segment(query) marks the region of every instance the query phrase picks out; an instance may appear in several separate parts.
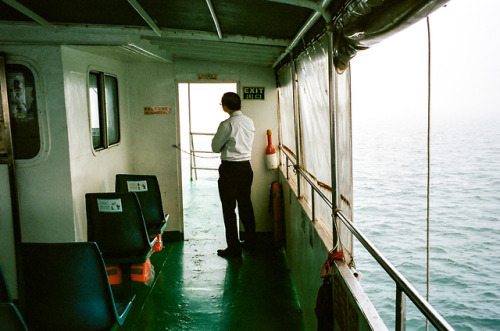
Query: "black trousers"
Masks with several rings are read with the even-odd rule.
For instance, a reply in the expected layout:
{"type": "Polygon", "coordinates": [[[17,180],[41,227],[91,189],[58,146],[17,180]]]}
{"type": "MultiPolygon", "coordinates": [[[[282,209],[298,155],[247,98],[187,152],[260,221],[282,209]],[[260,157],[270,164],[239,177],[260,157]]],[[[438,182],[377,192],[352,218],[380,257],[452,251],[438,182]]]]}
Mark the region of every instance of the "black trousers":
{"type": "Polygon", "coordinates": [[[226,234],[227,248],[239,250],[240,246],[238,232],[237,219],[235,210],[238,206],[238,213],[245,230],[246,239],[249,241],[255,241],[255,220],[252,202],[251,201],[251,187],[253,179],[253,172],[249,161],[238,162],[222,161],[219,170],[219,178],[218,182],[219,194],[222,206],[226,234]]]}

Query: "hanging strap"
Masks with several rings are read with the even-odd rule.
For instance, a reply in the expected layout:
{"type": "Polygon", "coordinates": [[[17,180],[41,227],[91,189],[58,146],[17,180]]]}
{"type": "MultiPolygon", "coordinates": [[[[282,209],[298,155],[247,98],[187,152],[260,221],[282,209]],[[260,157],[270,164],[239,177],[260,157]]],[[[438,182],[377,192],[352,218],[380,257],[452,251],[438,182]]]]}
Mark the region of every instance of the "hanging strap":
{"type": "MultiPolygon", "coordinates": [[[[426,299],[429,303],[430,285],[430,215],[430,186],[431,166],[430,161],[431,155],[430,151],[431,117],[431,34],[429,16],[426,19],[427,24],[428,42],[428,83],[427,81],[428,89],[427,112],[428,117],[427,128],[427,196],[426,231],[426,299]]],[[[429,322],[426,318],[426,330],[429,330],[429,322]]]]}

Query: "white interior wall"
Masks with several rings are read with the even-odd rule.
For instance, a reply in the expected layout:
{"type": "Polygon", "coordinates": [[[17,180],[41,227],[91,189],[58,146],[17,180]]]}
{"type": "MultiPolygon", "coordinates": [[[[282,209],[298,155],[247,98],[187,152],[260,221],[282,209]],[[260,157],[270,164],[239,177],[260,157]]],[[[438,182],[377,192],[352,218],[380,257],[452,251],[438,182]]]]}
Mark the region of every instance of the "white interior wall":
{"type": "MultiPolygon", "coordinates": [[[[40,155],[29,161],[19,161],[16,168],[18,181],[20,214],[22,231],[22,239],[26,242],[56,242],[73,241],[75,237],[69,163],[68,129],[67,125],[64,98],[64,90],[60,47],[52,46],[26,46],[16,45],[10,46],[2,45],[1,51],[5,53],[8,61],[25,64],[34,71],[37,87],[37,98],[44,138],[44,145],[40,155]]],[[[11,290],[16,297],[15,267],[12,235],[6,238],[2,235],[2,249],[0,253],[0,262],[6,275],[11,290]]],[[[12,217],[10,211],[10,195],[7,172],[4,172],[1,179],[0,193],[4,202],[0,214],[0,222],[11,235],[12,217]]]]}
{"type": "Polygon", "coordinates": [[[73,206],[74,206],[75,237],[76,241],[87,241],[87,226],[85,206],[85,194],[95,192],[115,192],[115,174],[120,173],[127,173],[130,169],[130,160],[129,156],[130,144],[130,132],[128,75],[127,64],[110,58],[95,55],[68,47],[62,47],[62,55],[64,74],[65,102],[67,115],[68,131],[73,206]],[[121,139],[119,145],[99,151],[93,151],[92,145],[88,97],[88,70],[96,70],[116,76],[118,81],[119,110],[121,139]]]}
{"type": "MultiPolygon", "coordinates": [[[[238,82],[240,93],[243,86],[264,86],[266,90],[265,101],[243,100],[242,111],[255,121],[256,133],[251,163],[254,170],[254,182],[252,194],[258,231],[272,232],[271,216],[268,211],[270,183],[277,179],[277,170],[266,170],[265,151],[267,143],[266,129],[274,130],[273,142],[277,146],[277,100],[275,78],[271,68],[222,63],[181,60],[173,64],[145,62],[122,62],[68,47],[46,46],[4,46],[1,50],[7,53],[9,58],[26,62],[33,68],[37,77],[39,105],[44,132],[44,147],[39,157],[34,160],[18,164],[18,175],[23,241],[47,242],[86,241],[86,217],[84,195],[88,192],[114,191],[114,174],[131,172],[158,175],[165,209],[170,215],[168,230],[183,232],[180,151],[171,147],[179,144],[179,123],[177,93],[177,82],[201,82],[198,78],[198,73],[216,73],[220,82],[238,82]],[[120,107],[121,141],[118,146],[99,152],[92,152],[90,135],[87,84],[89,67],[118,76],[120,107]],[[145,106],[170,106],[173,113],[164,115],[144,115],[145,106]]],[[[4,250],[0,256],[3,268],[15,295],[15,269],[13,256],[12,219],[8,209],[1,212],[2,226],[9,238],[2,238],[4,250]]],[[[1,185],[2,205],[8,205],[9,189],[7,185],[1,185]]],[[[6,172],[2,172],[2,183],[8,183],[6,172]]]]}
{"type": "Polygon", "coordinates": [[[178,118],[176,96],[176,88],[173,78],[173,69],[172,64],[153,62],[142,63],[134,62],[129,64],[130,82],[130,132],[132,144],[131,159],[133,173],[156,175],[158,179],[161,192],[164,210],[169,216],[167,231],[182,231],[182,212],[180,182],[180,170],[178,156],[175,149],[170,146],[178,143],[177,134],[177,128],[178,118]],[[145,115],[143,107],[166,106],[171,107],[171,114],[145,115]]]}
{"type": "Polygon", "coordinates": [[[277,170],[267,170],[266,166],[265,153],[267,142],[267,129],[274,131],[273,142],[277,147],[277,130],[278,126],[277,111],[277,95],[276,82],[273,69],[269,67],[247,66],[237,64],[182,60],[175,62],[175,77],[177,82],[200,82],[197,74],[217,73],[217,81],[224,82],[237,82],[240,96],[242,96],[242,87],[249,86],[266,87],[265,100],[242,100],[242,111],[254,121],[256,132],[253,147],[251,164],[254,172],[254,179],[252,189],[252,199],[256,221],[256,228],[258,232],[272,232],[272,219],[269,211],[269,192],[271,183],[278,178],[277,170]]]}
{"type": "MultiPolygon", "coordinates": [[[[165,209],[170,215],[167,231],[178,231],[183,232],[180,151],[171,146],[179,144],[179,119],[177,93],[177,83],[184,82],[238,82],[241,93],[241,86],[264,86],[266,90],[265,101],[243,100],[242,111],[255,121],[256,133],[251,164],[254,171],[254,182],[252,194],[258,231],[272,231],[271,216],[268,211],[270,183],[277,179],[277,170],[267,171],[265,161],[265,150],[267,143],[267,128],[277,132],[278,125],[276,108],[277,104],[276,85],[273,70],[266,67],[244,66],[233,64],[208,62],[189,60],[176,60],[174,64],[152,63],[134,63],[130,65],[130,95],[133,150],[131,158],[135,172],[156,174],[159,180],[165,209]],[[172,113],[168,115],[144,115],[145,106],[171,106],[172,113]],[[217,74],[217,80],[198,80],[198,74],[217,74]]],[[[277,134],[272,139],[277,146],[277,134]]]]}
{"type": "MultiPolygon", "coordinates": [[[[3,185],[0,188],[0,265],[12,294],[17,286],[15,267],[14,243],[14,234],[12,218],[9,181],[8,166],[3,164],[0,167],[0,180],[3,185]]],[[[12,295],[17,296],[17,291],[12,295]]]]}
{"type": "Polygon", "coordinates": [[[257,231],[268,232],[272,232],[273,226],[272,219],[269,209],[270,186],[272,182],[278,180],[278,171],[267,169],[266,159],[267,135],[267,130],[270,129],[273,133],[273,146],[278,147],[278,114],[277,110],[278,106],[276,82],[274,71],[270,68],[260,68],[251,66],[241,68],[240,84],[240,95],[242,95],[241,88],[245,86],[264,86],[266,90],[265,101],[251,100],[243,100],[242,105],[242,110],[255,122],[256,132],[252,155],[252,165],[254,172],[254,179],[252,191],[252,197],[257,225],[257,231]]]}
{"type": "Polygon", "coordinates": [[[38,107],[42,111],[41,120],[48,122],[47,133],[48,142],[37,160],[27,162],[18,162],[17,172],[19,189],[20,211],[23,241],[54,242],[70,241],[74,240],[73,208],[71,201],[71,187],[69,163],[68,129],[66,119],[64,88],[60,47],[48,46],[20,46],[7,51],[9,60],[26,57],[26,61],[34,66],[40,87],[36,90],[40,93],[38,107]]]}

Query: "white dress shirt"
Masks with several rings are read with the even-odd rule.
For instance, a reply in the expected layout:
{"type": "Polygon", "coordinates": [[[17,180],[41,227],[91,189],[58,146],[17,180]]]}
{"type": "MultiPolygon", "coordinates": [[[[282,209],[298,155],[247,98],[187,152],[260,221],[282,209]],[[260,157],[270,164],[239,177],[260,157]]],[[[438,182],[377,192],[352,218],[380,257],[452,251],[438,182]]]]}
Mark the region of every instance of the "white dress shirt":
{"type": "Polygon", "coordinates": [[[251,159],[251,153],[255,132],[255,127],[253,121],[239,110],[233,112],[227,120],[221,122],[211,144],[213,152],[221,153],[221,159],[224,161],[247,161],[251,159]]]}

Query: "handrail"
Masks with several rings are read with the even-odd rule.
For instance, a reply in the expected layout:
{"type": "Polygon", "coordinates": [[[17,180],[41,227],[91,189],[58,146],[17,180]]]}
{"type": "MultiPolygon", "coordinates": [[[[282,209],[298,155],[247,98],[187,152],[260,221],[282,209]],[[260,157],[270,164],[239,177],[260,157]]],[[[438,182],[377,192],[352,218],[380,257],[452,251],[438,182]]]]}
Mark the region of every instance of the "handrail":
{"type": "MultiPolygon", "coordinates": [[[[408,296],[415,305],[437,330],[455,330],[449,324],[416,290],[410,283],[378,250],[356,227],[340,210],[336,210],[334,215],[339,218],[349,230],[360,242],[370,254],[394,281],[398,289],[408,296]]],[[[287,159],[287,163],[290,161],[294,167],[295,171],[299,174],[310,184],[312,188],[331,209],[333,204],[321,191],[317,186],[302,169],[296,167],[291,157],[285,149],[280,149],[287,159]]],[[[314,211],[314,204],[312,207],[314,211]]]]}
{"type": "MultiPolygon", "coordinates": [[[[195,153],[200,153],[215,154],[219,154],[217,153],[212,151],[200,150],[196,150],[192,149],[191,152],[194,157],[195,155],[195,153]]],[[[193,136],[197,135],[200,136],[213,136],[216,134],[214,133],[206,133],[190,132],[190,135],[193,136]]],[[[197,168],[200,169],[204,169],[202,168],[197,168]]]]}
{"type": "Polygon", "coordinates": [[[333,204],[332,203],[319,189],[316,185],[309,177],[306,173],[306,172],[299,168],[295,166],[294,165],[294,169],[300,173],[307,182],[311,185],[314,190],[324,201],[330,208],[333,208],[333,204]]]}
{"type": "Polygon", "coordinates": [[[215,154],[219,154],[212,151],[197,150],[193,150],[192,153],[204,153],[215,154]]]}
{"type": "Polygon", "coordinates": [[[197,170],[212,170],[210,171],[218,170],[218,168],[198,167],[196,165],[196,160],[195,162],[196,154],[196,153],[209,154],[218,154],[212,151],[196,150],[194,148],[194,143],[193,136],[213,136],[216,134],[214,133],[205,133],[195,132],[191,132],[189,133],[190,137],[190,169],[191,181],[192,179],[192,175],[194,170],[195,178],[196,180],[197,178],[197,170]]]}
{"type": "Polygon", "coordinates": [[[354,225],[340,210],[335,213],[344,224],[363,245],[366,249],[395,282],[397,286],[400,286],[405,294],[410,298],[415,305],[438,330],[454,330],[446,321],[416,290],[410,283],[374,246],[354,225]]]}
{"type": "Polygon", "coordinates": [[[213,136],[216,134],[214,133],[201,133],[191,132],[192,135],[209,135],[213,136]]]}

